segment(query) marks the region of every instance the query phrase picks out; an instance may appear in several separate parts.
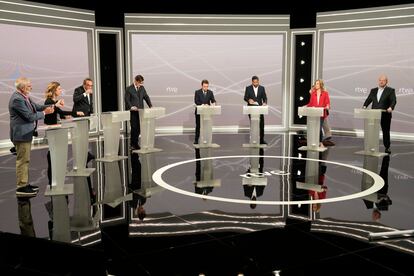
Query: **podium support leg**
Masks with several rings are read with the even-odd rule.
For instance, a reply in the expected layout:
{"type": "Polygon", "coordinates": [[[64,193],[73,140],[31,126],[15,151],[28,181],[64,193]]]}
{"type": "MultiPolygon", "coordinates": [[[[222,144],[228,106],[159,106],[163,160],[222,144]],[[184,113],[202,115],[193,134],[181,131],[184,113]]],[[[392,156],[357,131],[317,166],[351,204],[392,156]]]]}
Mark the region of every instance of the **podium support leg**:
{"type": "Polygon", "coordinates": [[[212,119],[211,115],[206,114],[202,114],[200,120],[201,120],[199,144],[194,145],[195,148],[210,148],[208,147],[216,148],[220,147],[218,144],[212,143],[212,119]]]}
{"type": "Polygon", "coordinates": [[[364,150],[362,151],[354,152],[357,154],[373,156],[379,157],[387,155],[387,153],[383,153],[379,152],[379,136],[380,120],[378,119],[371,119],[369,118],[364,120],[364,150]]]}
{"type": "Polygon", "coordinates": [[[254,115],[250,115],[250,131],[249,144],[244,144],[241,146],[245,147],[262,148],[264,148],[268,146],[264,144],[260,144],[260,114],[256,114],[254,115]]]}
{"type": "Polygon", "coordinates": [[[112,114],[102,114],[103,129],[104,135],[104,157],[102,158],[96,159],[96,161],[103,162],[111,162],[125,159],[129,158],[126,156],[118,156],[119,148],[119,142],[120,134],[121,122],[112,122],[112,114]]]}
{"type": "Polygon", "coordinates": [[[141,131],[141,149],[139,150],[135,150],[132,152],[136,152],[144,154],[149,153],[162,151],[162,149],[154,148],[155,132],[155,118],[144,118],[141,123],[141,129],[145,131],[141,131]]]}
{"type": "Polygon", "coordinates": [[[67,166],[68,144],[68,131],[65,127],[61,129],[55,129],[47,131],[47,137],[49,146],[51,161],[52,169],[52,173],[51,186],[47,186],[45,193],[46,196],[55,195],[67,195],[73,193],[73,184],[65,184],[65,179],[67,166]]]}
{"type": "Polygon", "coordinates": [[[319,147],[320,141],[320,124],[321,118],[319,117],[314,117],[308,116],[307,119],[307,146],[303,146],[298,149],[300,150],[315,151],[322,152],[326,150],[327,149],[323,147],[319,147]]]}

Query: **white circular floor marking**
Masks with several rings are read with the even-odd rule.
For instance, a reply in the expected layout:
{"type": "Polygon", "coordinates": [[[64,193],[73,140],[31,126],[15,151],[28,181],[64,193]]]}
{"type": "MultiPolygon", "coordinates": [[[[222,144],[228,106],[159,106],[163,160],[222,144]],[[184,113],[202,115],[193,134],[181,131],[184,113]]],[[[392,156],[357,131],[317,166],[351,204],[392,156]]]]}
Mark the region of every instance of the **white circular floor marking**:
{"type": "Polygon", "coordinates": [[[162,167],[153,173],[152,179],[160,186],[171,191],[188,196],[225,202],[247,204],[270,205],[296,205],[303,204],[326,203],[344,201],[364,197],[369,195],[381,189],[384,185],[383,179],[377,174],[371,171],[358,167],[337,162],[324,160],[305,158],[282,156],[251,155],[250,155],[238,155],[234,156],[222,156],[194,159],[178,162],[162,167]],[[264,201],[258,200],[254,201],[248,200],[202,195],[198,194],[175,187],[165,182],[162,177],[163,173],[172,168],[185,164],[197,161],[215,159],[249,158],[252,157],[282,159],[284,158],[289,159],[306,160],[319,162],[323,161],[323,162],[337,165],[360,171],[367,174],[373,178],[374,184],[369,188],[360,192],[343,196],[315,200],[281,201],[264,201]]]}

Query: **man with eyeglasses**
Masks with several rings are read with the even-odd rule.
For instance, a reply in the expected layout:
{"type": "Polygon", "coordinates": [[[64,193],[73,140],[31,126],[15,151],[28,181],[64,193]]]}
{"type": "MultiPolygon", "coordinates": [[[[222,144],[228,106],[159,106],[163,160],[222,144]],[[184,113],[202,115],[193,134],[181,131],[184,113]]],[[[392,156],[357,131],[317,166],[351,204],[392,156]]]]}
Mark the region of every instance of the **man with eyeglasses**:
{"type": "Polygon", "coordinates": [[[33,138],[36,133],[37,121],[43,119],[46,114],[50,114],[54,112],[54,107],[52,106],[40,105],[33,102],[29,95],[32,89],[31,83],[29,79],[22,77],[16,80],[15,83],[16,90],[12,95],[9,101],[10,127],[10,139],[14,144],[16,151],[16,185],[17,183],[16,194],[17,197],[31,197],[36,196],[39,189],[39,187],[32,185],[28,182],[29,174],[29,169],[31,146],[33,138]]]}
{"type": "Polygon", "coordinates": [[[83,85],[78,87],[74,90],[73,99],[73,103],[72,116],[75,117],[90,116],[93,112],[93,83],[92,79],[88,78],[87,78],[83,80],[83,85]]]}

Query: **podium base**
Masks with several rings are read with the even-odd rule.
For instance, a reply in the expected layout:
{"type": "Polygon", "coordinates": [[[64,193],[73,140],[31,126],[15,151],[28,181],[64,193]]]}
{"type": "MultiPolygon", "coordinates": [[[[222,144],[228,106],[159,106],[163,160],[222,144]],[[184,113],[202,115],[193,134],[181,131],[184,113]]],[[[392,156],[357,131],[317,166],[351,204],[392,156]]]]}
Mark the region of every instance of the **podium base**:
{"type": "Polygon", "coordinates": [[[257,144],[246,143],[242,144],[242,147],[247,148],[266,148],[267,146],[267,144],[257,144]]]}
{"type": "Polygon", "coordinates": [[[312,151],[323,152],[327,150],[327,148],[325,147],[313,147],[303,146],[299,148],[299,150],[304,151],[312,151]]]}
{"type": "Polygon", "coordinates": [[[136,153],[146,154],[149,153],[159,152],[163,151],[163,149],[155,148],[143,148],[138,150],[134,150],[131,152],[136,153]]]}
{"type": "Polygon", "coordinates": [[[64,183],[63,188],[59,189],[55,186],[56,187],[52,187],[49,185],[47,185],[44,195],[47,196],[51,196],[66,195],[73,194],[73,184],[65,184],[64,183]]]}
{"type": "Polygon", "coordinates": [[[101,204],[105,204],[113,208],[114,208],[120,204],[126,201],[131,201],[133,199],[132,194],[133,193],[129,193],[129,194],[114,199],[106,200],[105,199],[102,201],[98,203],[101,204]]]}
{"type": "Polygon", "coordinates": [[[215,143],[207,144],[208,143],[204,144],[203,143],[199,144],[193,144],[194,148],[220,148],[220,145],[219,145],[215,143]]]}
{"type": "Polygon", "coordinates": [[[114,162],[126,159],[128,159],[128,156],[107,156],[109,157],[105,157],[96,159],[96,162],[114,162]]]}
{"type": "Polygon", "coordinates": [[[86,168],[82,170],[72,170],[67,172],[66,175],[67,176],[68,176],[75,177],[73,176],[87,177],[91,175],[96,169],[94,168],[86,168]]]}
{"type": "Polygon", "coordinates": [[[380,157],[388,155],[387,153],[378,152],[374,151],[367,151],[361,150],[363,151],[358,151],[354,153],[360,155],[364,155],[371,156],[380,157]]]}
{"type": "Polygon", "coordinates": [[[98,213],[93,217],[89,218],[87,222],[86,220],[83,224],[72,217],[70,219],[70,229],[71,231],[80,232],[95,230],[99,228],[99,218],[98,213]]]}

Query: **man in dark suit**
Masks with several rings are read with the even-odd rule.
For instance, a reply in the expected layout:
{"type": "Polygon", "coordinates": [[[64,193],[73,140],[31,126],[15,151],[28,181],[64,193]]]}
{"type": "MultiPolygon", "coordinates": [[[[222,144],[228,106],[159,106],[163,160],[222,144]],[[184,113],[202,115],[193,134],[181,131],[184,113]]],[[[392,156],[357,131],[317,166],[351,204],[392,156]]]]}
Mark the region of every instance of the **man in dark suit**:
{"type": "Polygon", "coordinates": [[[381,119],[381,125],[383,136],[383,143],[385,147],[385,152],[389,154],[391,153],[390,144],[390,130],[392,114],[396,104],[396,98],[395,89],[387,86],[388,82],[387,76],[381,75],[378,81],[378,87],[371,89],[370,93],[364,103],[362,108],[367,108],[368,105],[372,103],[372,109],[382,109],[386,112],[382,112],[381,119]]]}
{"type": "MultiPolygon", "coordinates": [[[[72,116],[75,117],[79,117],[90,116],[93,112],[93,81],[89,78],[85,78],[82,86],[77,87],[74,91],[73,97],[73,101],[72,116]]],[[[88,162],[96,158],[92,153],[88,151],[88,156],[87,158],[88,162]]],[[[89,187],[91,188],[90,178],[88,178],[89,187]]]]}
{"type": "Polygon", "coordinates": [[[73,106],[72,113],[73,117],[88,116],[90,116],[93,112],[93,83],[92,79],[88,78],[87,78],[83,80],[83,85],[78,87],[74,90],[73,99],[73,106]]]}
{"type": "MultiPolygon", "coordinates": [[[[267,105],[267,98],[266,94],[265,89],[263,86],[259,85],[259,79],[257,76],[253,76],[252,79],[252,85],[246,87],[245,91],[244,100],[245,101],[246,101],[249,106],[263,106],[267,105]]],[[[264,139],[264,117],[262,114],[260,117],[260,144],[267,144],[265,140],[264,139]]],[[[250,116],[249,114],[249,118],[250,120],[250,116]]]]}
{"type": "Polygon", "coordinates": [[[32,86],[30,80],[26,78],[18,78],[15,83],[16,90],[10,98],[8,107],[10,116],[10,139],[14,144],[16,151],[16,182],[17,186],[16,193],[16,197],[28,197],[35,196],[40,188],[29,184],[28,180],[29,174],[29,167],[31,147],[33,136],[36,134],[37,120],[44,119],[46,114],[50,114],[54,112],[54,106],[39,105],[33,102],[32,101],[29,96],[32,86]]]}
{"type": "Polygon", "coordinates": [[[131,116],[130,122],[131,128],[131,139],[130,144],[132,150],[141,149],[138,143],[138,139],[140,134],[140,126],[139,109],[144,109],[144,99],[150,109],[152,105],[150,98],[147,93],[143,85],[144,81],[144,77],[141,75],[136,75],[133,84],[126,88],[125,100],[126,110],[130,110],[131,116]]]}
{"type": "MultiPolygon", "coordinates": [[[[212,91],[208,89],[209,85],[209,81],[205,79],[201,81],[201,84],[202,88],[198,90],[195,91],[194,100],[194,101],[197,106],[201,105],[215,105],[216,101],[214,97],[214,95],[212,91]]],[[[199,140],[200,132],[200,115],[197,114],[197,107],[196,107],[195,111],[196,127],[195,137],[194,144],[198,144],[199,140]]]]}

